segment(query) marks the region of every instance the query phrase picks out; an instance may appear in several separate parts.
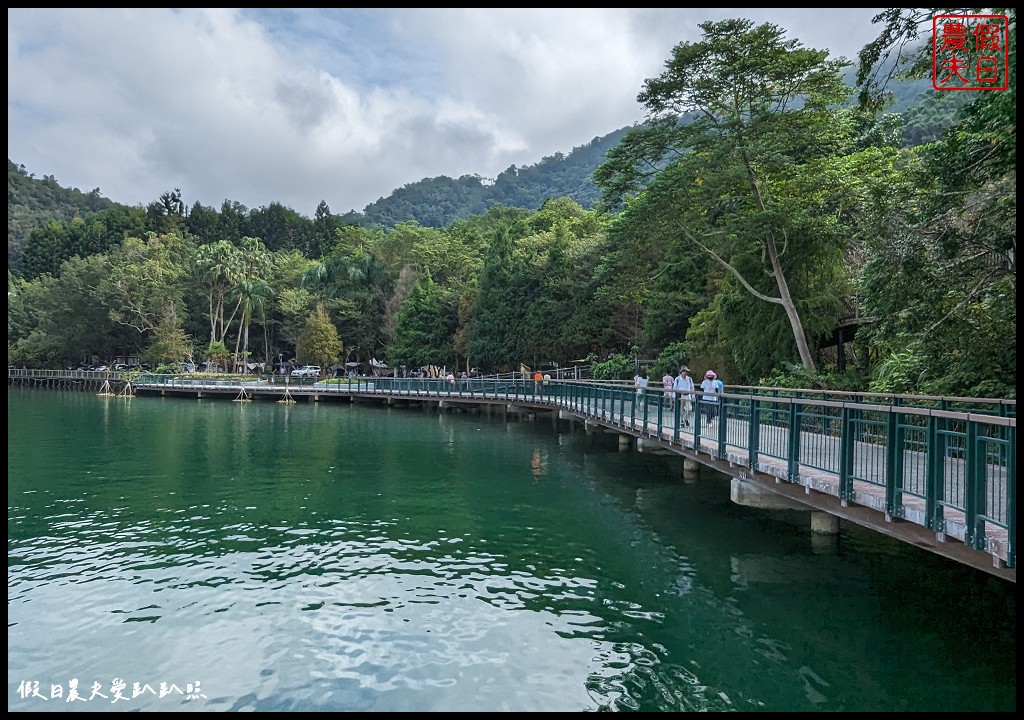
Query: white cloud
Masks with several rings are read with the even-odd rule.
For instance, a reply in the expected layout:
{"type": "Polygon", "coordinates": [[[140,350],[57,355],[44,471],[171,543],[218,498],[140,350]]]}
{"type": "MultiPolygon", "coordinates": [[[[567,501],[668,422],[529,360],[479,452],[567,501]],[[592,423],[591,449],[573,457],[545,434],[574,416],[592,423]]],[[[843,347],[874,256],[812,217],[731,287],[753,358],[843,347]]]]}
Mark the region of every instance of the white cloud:
{"type": "Polygon", "coordinates": [[[776,23],[810,47],[825,47],[851,58],[878,32],[869,20],[877,10],[605,9],[444,9],[334,10],[8,9],[8,157],[37,176],[52,175],[62,186],[99,190],[115,202],[146,205],[168,189],[180,188],[186,201],[217,207],[226,199],[252,208],[278,201],[309,217],[322,199],[337,213],[360,209],[398,188],[429,176],[477,174],[492,178],[512,164],[528,165],[644,119],[636,98],[644,80],[661,73],[675,43],[699,40],[699,21],[737,16],[776,23]]]}

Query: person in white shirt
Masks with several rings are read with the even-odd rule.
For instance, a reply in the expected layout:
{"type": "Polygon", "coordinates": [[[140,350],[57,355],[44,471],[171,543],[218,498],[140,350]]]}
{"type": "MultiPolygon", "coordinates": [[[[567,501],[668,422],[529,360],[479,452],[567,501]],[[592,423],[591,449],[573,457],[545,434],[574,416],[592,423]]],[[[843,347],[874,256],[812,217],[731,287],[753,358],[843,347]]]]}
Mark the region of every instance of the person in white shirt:
{"type": "Polygon", "coordinates": [[[665,401],[665,408],[670,411],[673,410],[675,394],[673,391],[674,379],[668,368],[666,368],[662,379],[665,401]]]}
{"type": "Polygon", "coordinates": [[[678,375],[674,378],[673,387],[681,403],[681,427],[690,427],[693,420],[693,398],[694,384],[692,379],[688,374],[690,369],[684,365],[680,367],[678,375]]]}
{"type": "Polygon", "coordinates": [[[714,421],[718,414],[719,402],[719,387],[717,381],[717,376],[715,372],[709,369],[706,373],[700,386],[703,394],[700,401],[702,414],[708,422],[714,421]]]}

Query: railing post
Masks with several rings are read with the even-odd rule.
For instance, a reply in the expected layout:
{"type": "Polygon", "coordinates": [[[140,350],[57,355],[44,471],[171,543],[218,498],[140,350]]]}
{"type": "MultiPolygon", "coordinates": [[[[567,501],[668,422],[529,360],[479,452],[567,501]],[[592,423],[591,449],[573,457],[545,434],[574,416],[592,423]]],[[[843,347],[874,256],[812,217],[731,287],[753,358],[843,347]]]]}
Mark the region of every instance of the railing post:
{"type": "Polygon", "coordinates": [[[694,418],[693,427],[694,425],[693,432],[694,441],[693,448],[695,453],[699,453],[701,446],[701,432],[703,421],[699,399],[699,398],[695,393],[693,398],[694,418]]]}
{"type": "Polygon", "coordinates": [[[886,446],[886,472],[885,485],[886,513],[890,518],[896,516],[897,471],[899,466],[898,457],[900,453],[898,431],[898,417],[894,406],[890,406],[887,417],[886,446]]]}
{"type": "Polygon", "coordinates": [[[726,401],[726,397],[718,396],[718,409],[719,411],[717,416],[718,432],[716,457],[720,459],[726,457],[726,449],[728,430],[728,423],[726,401]]]}
{"type": "Polygon", "coordinates": [[[926,501],[927,527],[937,531],[944,531],[944,526],[940,502],[944,497],[944,449],[939,446],[939,427],[940,419],[933,415],[929,415],[927,425],[927,470],[928,476],[926,501]]]}
{"type": "Polygon", "coordinates": [[[844,506],[852,497],[852,475],[855,445],[855,436],[854,421],[851,410],[844,405],[841,414],[840,456],[841,456],[839,479],[839,496],[844,506]]]}
{"type": "Polygon", "coordinates": [[[965,543],[979,550],[984,549],[985,541],[985,533],[978,533],[978,522],[979,508],[984,506],[985,478],[984,466],[986,458],[984,453],[978,451],[978,422],[969,419],[966,423],[966,438],[964,452],[964,462],[966,486],[965,511],[965,520],[966,530],[965,543]]]}
{"type": "Polygon", "coordinates": [[[1016,479],[1015,426],[1008,426],[1006,430],[1009,443],[1009,450],[1007,458],[1007,518],[1008,534],[1007,565],[1015,568],[1016,532],[1016,479]]]}
{"type": "Polygon", "coordinates": [[[681,412],[682,406],[685,401],[679,393],[675,399],[673,414],[673,426],[672,443],[680,443],[680,432],[681,412]]]}
{"type": "Polygon", "coordinates": [[[646,435],[649,434],[648,427],[648,423],[649,407],[645,389],[641,388],[639,393],[637,396],[642,406],[642,428],[641,432],[646,435]]]}
{"type": "MultiPolygon", "coordinates": [[[[790,482],[797,483],[800,481],[799,474],[799,461],[801,445],[801,426],[802,420],[798,409],[799,405],[791,400],[789,406],[789,433],[787,474],[790,482]]],[[[828,437],[823,433],[823,438],[828,437]]]]}
{"type": "Polygon", "coordinates": [[[759,446],[759,401],[751,396],[750,405],[748,427],[748,465],[751,469],[756,471],[758,466],[759,446]]]}

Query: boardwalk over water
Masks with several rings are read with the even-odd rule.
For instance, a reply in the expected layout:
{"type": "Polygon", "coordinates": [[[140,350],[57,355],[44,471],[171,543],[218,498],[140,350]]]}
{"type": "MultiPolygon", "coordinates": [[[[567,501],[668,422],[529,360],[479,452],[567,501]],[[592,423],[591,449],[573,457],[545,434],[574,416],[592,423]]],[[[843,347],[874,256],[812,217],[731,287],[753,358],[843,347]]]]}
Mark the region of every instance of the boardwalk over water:
{"type": "Polygon", "coordinates": [[[146,375],[130,377],[108,372],[9,370],[9,384],[100,390],[129,397],[132,393],[221,398],[235,400],[376,402],[499,407],[502,411],[553,412],[613,432],[638,438],[644,446],[674,453],[779,494],[808,507],[848,520],[1015,582],[1016,515],[1015,508],[1015,401],[728,387],[715,418],[703,417],[697,406],[691,418],[680,402],[671,403],[660,388],[647,388],[642,395],[624,383],[560,380],[537,383],[525,378],[472,379],[453,383],[440,380],[379,378],[333,381],[256,380],[243,383],[146,375]]]}

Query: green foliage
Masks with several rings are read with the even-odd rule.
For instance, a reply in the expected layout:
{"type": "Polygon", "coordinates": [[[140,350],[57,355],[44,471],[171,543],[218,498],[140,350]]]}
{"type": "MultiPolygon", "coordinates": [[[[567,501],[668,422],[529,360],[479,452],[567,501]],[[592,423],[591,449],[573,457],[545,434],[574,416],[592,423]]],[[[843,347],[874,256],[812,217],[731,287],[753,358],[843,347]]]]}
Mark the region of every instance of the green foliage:
{"type": "Polygon", "coordinates": [[[223,342],[219,341],[213,341],[206,347],[204,355],[220,368],[222,369],[226,368],[228,362],[232,356],[231,352],[223,342]]]}
{"type": "MultiPolygon", "coordinates": [[[[474,176],[435,178],[407,186],[358,213],[335,216],[322,201],[312,221],[277,203],[251,210],[227,199],[220,208],[187,207],[180,189],[167,192],[145,207],[128,208],[34,179],[9,162],[9,358],[21,364],[52,367],[143,350],[178,361],[183,340],[195,336],[248,356],[250,343],[272,358],[299,347],[309,318],[323,310],[352,355],[374,358],[382,348],[417,365],[425,348],[439,364],[455,358],[488,371],[613,354],[597,372],[629,379],[637,356],[654,357],[659,371],[685,357],[694,369],[712,367],[735,384],[761,382],[817,387],[867,387],[867,360],[874,363],[873,387],[941,394],[1015,396],[1015,363],[1015,75],[1007,92],[929,94],[920,78],[888,83],[894,102],[882,116],[846,104],[842,64],[787,40],[772,26],[733,20],[705,25],[702,41],[677,45],[663,75],[646,82],[640,97],[650,111],[649,121],[528,167],[510,167],[492,184],[474,176]],[[853,355],[863,364],[841,378],[815,372],[802,360],[801,333],[809,354],[849,317],[863,320],[853,355]],[[595,210],[593,171],[614,214],[595,210]],[[635,357],[619,355],[635,345],[643,350],[635,357]]],[[[930,18],[931,9],[889,9],[881,41],[865,49],[869,55],[911,32],[904,20],[930,18]]],[[[1015,10],[1011,14],[1011,62],[1015,68],[1015,10]]]]}
{"type": "Polygon", "coordinates": [[[469,343],[469,355],[481,368],[508,369],[524,361],[527,341],[524,331],[524,321],[529,304],[531,279],[524,266],[524,258],[516,252],[516,237],[525,231],[525,226],[518,224],[514,226],[501,226],[495,231],[486,255],[473,308],[469,343]]]}
{"type": "Polygon", "coordinates": [[[66,223],[77,217],[87,216],[113,206],[113,202],[101,196],[99,188],[84,193],[76,188],[62,188],[52,175],[37,179],[28,173],[23,165],[17,165],[9,159],[8,200],[8,270],[19,276],[23,274],[22,257],[32,231],[48,225],[52,222],[66,223]]]}
{"type": "Polygon", "coordinates": [[[764,387],[849,391],[863,390],[863,380],[853,370],[842,373],[814,371],[797,363],[783,368],[777,368],[768,376],[761,379],[757,384],[764,387]]]}
{"type": "Polygon", "coordinates": [[[119,244],[127,237],[143,237],[146,231],[143,213],[138,209],[127,209],[117,206],[86,216],[77,216],[64,223],[53,220],[31,231],[20,260],[21,275],[29,278],[36,277],[44,273],[57,274],[63,262],[74,257],[86,257],[105,252],[119,244]]]}
{"type": "Polygon", "coordinates": [[[319,305],[315,313],[308,318],[299,339],[296,350],[297,356],[300,363],[317,365],[324,369],[335,363],[340,359],[343,347],[336,328],[330,319],[323,305],[319,305]]]}
{"type": "Polygon", "coordinates": [[[636,369],[635,359],[626,355],[616,353],[604,361],[592,363],[591,368],[591,373],[594,379],[601,380],[620,380],[632,378],[636,369]]]}
{"type": "Polygon", "coordinates": [[[919,348],[910,348],[906,350],[892,353],[879,364],[870,387],[873,392],[900,393],[912,392],[914,388],[919,388],[926,372],[926,362],[919,348]]]}
{"type": "Polygon", "coordinates": [[[8,309],[8,354],[10,361],[34,367],[57,368],[76,364],[83,359],[97,355],[103,358],[112,358],[123,345],[117,326],[111,321],[107,302],[100,289],[108,270],[105,255],[97,255],[84,259],[75,257],[62,264],[59,276],[44,275],[30,280],[9,280],[8,309]]]}
{"type": "Polygon", "coordinates": [[[566,198],[587,209],[593,208],[599,199],[600,191],[592,179],[593,171],[604,161],[606,152],[618,143],[627,128],[622,128],[577,147],[567,154],[560,153],[544,158],[535,165],[521,167],[511,166],[490,183],[476,175],[466,175],[456,179],[443,176],[425,179],[405,186],[367,206],[357,222],[390,227],[411,220],[427,227],[440,228],[486,213],[494,207],[520,208],[532,211],[539,210],[550,198],[566,198]]]}
{"type": "MultiPolygon", "coordinates": [[[[628,151],[611,158],[596,176],[609,193],[646,195],[636,207],[656,215],[648,220],[715,259],[738,285],[723,285],[723,290],[742,287],[752,298],[784,309],[762,317],[789,329],[793,342],[787,344],[805,364],[813,365],[806,324],[808,316],[835,322],[828,312],[808,313],[800,304],[826,305],[830,299],[835,308],[845,286],[842,276],[842,246],[846,233],[838,208],[847,179],[833,161],[836,154],[852,148],[853,130],[849,114],[837,109],[850,95],[842,76],[843,62],[828,60],[828,52],[803,48],[798,42],[783,40],[783,30],[767,23],[756,27],[748,19],[701,23],[702,41],[677,45],[663,75],[646,81],[638,99],[647,107],[651,122],[628,133],[628,151]]],[[[743,327],[735,339],[746,336],[754,327],[743,327]]],[[[761,356],[747,351],[743,357],[761,356]]]]}
{"type": "Polygon", "coordinates": [[[685,343],[678,341],[670,344],[664,347],[657,357],[654,364],[655,371],[663,374],[666,370],[675,376],[681,366],[687,364],[687,356],[685,350],[685,343]]]}
{"type": "Polygon", "coordinates": [[[394,340],[388,351],[388,360],[393,367],[402,365],[413,368],[429,365],[446,365],[452,358],[452,337],[455,326],[455,317],[442,303],[440,291],[428,272],[417,284],[401,307],[396,323],[394,340]]]}
{"type": "Polygon", "coordinates": [[[175,362],[192,355],[191,340],[182,328],[179,319],[172,309],[163,318],[154,330],[152,336],[152,341],[141,357],[143,361],[153,364],[166,364],[175,362]]]}
{"type": "MultiPolygon", "coordinates": [[[[871,387],[944,395],[995,397],[1015,397],[1016,380],[1016,139],[1015,73],[1010,74],[1010,88],[1001,92],[962,93],[973,97],[961,110],[958,123],[944,133],[940,141],[922,147],[909,157],[888,194],[878,196],[866,215],[877,229],[865,237],[867,256],[857,281],[864,311],[875,319],[857,335],[880,360],[871,387]]],[[[914,33],[914,13],[891,11],[886,29],[871,51],[881,53],[888,38],[914,33]]],[[[1015,60],[1015,11],[1009,11],[1011,63],[1015,60]]],[[[931,71],[927,63],[915,68],[921,75],[931,71]]]]}

